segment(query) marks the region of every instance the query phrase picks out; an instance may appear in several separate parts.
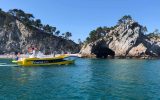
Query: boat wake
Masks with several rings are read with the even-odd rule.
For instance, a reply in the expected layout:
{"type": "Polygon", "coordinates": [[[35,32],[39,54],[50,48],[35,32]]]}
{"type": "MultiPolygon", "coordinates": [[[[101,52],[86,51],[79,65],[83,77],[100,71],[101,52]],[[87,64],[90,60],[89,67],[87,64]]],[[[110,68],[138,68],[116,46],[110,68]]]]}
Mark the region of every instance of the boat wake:
{"type": "Polygon", "coordinates": [[[16,67],[20,65],[14,64],[10,64],[4,63],[0,63],[0,66],[5,66],[12,67],[16,67]]]}

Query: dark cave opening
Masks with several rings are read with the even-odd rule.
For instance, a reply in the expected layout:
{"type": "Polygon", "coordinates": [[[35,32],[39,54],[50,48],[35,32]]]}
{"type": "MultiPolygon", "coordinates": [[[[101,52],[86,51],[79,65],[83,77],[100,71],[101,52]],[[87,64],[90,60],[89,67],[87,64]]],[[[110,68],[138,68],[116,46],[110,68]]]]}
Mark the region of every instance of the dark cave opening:
{"type": "Polygon", "coordinates": [[[96,46],[93,50],[92,48],[92,53],[96,55],[96,58],[108,58],[108,56],[114,58],[115,54],[115,52],[107,47],[105,46],[96,46]]]}

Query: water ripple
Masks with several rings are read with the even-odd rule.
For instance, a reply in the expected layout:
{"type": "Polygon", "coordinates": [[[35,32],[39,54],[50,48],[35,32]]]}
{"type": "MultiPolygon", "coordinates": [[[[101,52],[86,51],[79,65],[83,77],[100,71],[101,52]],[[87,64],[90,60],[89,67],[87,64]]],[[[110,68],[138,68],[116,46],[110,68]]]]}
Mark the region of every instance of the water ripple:
{"type": "MultiPolygon", "coordinates": [[[[78,59],[74,65],[63,66],[43,67],[12,67],[0,66],[0,99],[9,99],[16,100],[18,99],[23,100],[34,99],[38,100],[55,99],[61,99],[85,100],[92,99],[90,100],[113,99],[119,99],[132,100],[136,99],[136,100],[160,99],[160,84],[159,86],[160,80],[160,68],[159,64],[160,64],[159,60],[147,60],[125,59],[78,59]]],[[[8,63],[8,60],[3,60],[2,63],[8,63]]]]}

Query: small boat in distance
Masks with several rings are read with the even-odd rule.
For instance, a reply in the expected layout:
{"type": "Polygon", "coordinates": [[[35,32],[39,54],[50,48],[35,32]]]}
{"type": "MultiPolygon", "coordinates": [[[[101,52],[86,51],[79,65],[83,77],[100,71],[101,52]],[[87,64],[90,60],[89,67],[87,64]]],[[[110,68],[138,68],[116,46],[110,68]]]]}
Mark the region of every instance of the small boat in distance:
{"type": "Polygon", "coordinates": [[[67,55],[61,55],[61,56],[46,58],[20,58],[22,59],[15,61],[17,60],[13,60],[12,62],[17,64],[21,66],[41,66],[56,65],[64,65],[73,64],[75,60],[73,59],[69,59],[71,58],[67,55]]]}

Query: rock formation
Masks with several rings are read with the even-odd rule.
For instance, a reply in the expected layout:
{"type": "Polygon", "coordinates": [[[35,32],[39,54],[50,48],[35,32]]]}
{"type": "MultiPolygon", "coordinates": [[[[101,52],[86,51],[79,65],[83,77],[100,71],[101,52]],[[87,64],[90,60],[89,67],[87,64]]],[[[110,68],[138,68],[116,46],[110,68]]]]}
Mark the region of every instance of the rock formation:
{"type": "Polygon", "coordinates": [[[79,50],[79,46],[75,43],[73,41],[64,39],[60,37],[55,36],[44,32],[43,31],[30,26],[31,27],[27,26],[20,21],[15,18],[12,16],[4,13],[0,13],[0,54],[14,52],[20,52],[24,53],[26,52],[28,47],[35,45],[42,50],[51,51],[49,52],[55,51],[59,51],[63,50],[65,53],[65,51],[69,51],[73,53],[78,52],[79,50]]]}
{"type": "Polygon", "coordinates": [[[116,28],[105,34],[107,35],[103,37],[102,38],[97,40],[94,42],[87,44],[85,44],[82,48],[80,52],[82,55],[83,56],[92,56],[94,55],[98,57],[99,58],[106,58],[109,54],[110,56],[125,57],[159,57],[160,55],[160,42],[155,41],[153,40],[151,41],[148,37],[144,35],[143,31],[143,27],[136,22],[132,20],[128,20],[124,23],[118,24],[116,28]]]}

